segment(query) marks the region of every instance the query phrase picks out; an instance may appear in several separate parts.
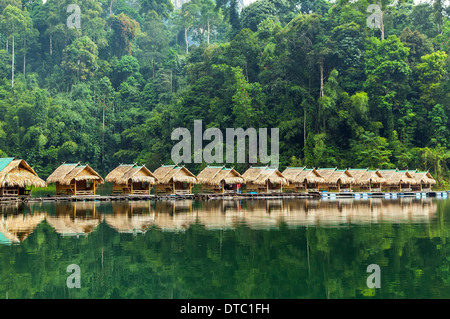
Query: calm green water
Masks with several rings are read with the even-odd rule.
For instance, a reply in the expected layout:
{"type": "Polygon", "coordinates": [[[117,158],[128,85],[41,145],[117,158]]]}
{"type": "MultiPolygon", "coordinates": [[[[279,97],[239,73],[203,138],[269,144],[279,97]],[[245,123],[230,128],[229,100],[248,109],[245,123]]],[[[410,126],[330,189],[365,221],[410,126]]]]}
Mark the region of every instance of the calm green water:
{"type": "Polygon", "coordinates": [[[0,225],[0,298],[273,298],[450,298],[450,199],[405,199],[338,200],[332,201],[315,200],[199,201],[148,202],[109,202],[49,203],[0,206],[2,219],[0,225]],[[366,281],[369,275],[366,271],[369,264],[379,264],[381,272],[381,288],[367,288],[366,281]],[[66,268],[72,264],[79,265],[81,288],[68,288],[66,282],[69,275],[66,268]]]}

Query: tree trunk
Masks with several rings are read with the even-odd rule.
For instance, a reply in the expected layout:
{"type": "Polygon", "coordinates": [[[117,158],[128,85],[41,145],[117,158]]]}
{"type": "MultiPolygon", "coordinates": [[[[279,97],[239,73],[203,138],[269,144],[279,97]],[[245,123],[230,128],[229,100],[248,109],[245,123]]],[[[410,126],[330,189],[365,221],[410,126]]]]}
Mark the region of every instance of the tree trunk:
{"type": "Polygon", "coordinates": [[[14,87],[14,72],[15,56],[15,47],[14,49],[15,43],[15,35],[13,30],[12,37],[12,63],[11,67],[12,71],[12,87],[14,87]]]}
{"type": "Polygon", "coordinates": [[[152,59],[152,79],[156,78],[155,77],[155,66],[154,59],[152,59]]]}
{"type": "Polygon", "coordinates": [[[186,26],[184,31],[185,35],[185,39],[186,51],[186,56],[189,52],[189,47],[187,35],[188,29],[186,26]]]}
{"type": "Polygon", "coordinates": [[[207,25],[207,43],[209,47],[210,44],[210,22],[208,18],[207,25]]]}
{"type": "Polygon", "coordinates": [[[52,36],[50,33],[50,54],[52,57],[52,36]]]}
{"type": "Polygon", "coordinates": [[[306,135],[307,137],[306,130],[306,107],[304,107],[304,124],[303,122],[304,130],[304,148],[306,145],[306,135]]]}
{"type": "Polygon", "coordinates": [[[324,95],[324,79],[323,70],[324,72],[323,67],[323,60],[321,60],[320,63],[319,68],[320,66],[320,97],[323,97],[324,95]]]}
{"type": "Polygon", "coordinates": [[[103,107],[102,125],[102,163],[104,163],[104,140],[105,124],[105,104],[103,107]]]}
{"type": "Polygon", "coordinates": [[[23,73],[25,77],[26,75],[26,38],[24,38],[24,50],[23,65],[23,73]]]}
{"type": "Polygon", "coordinates": [[[380,10],[380,25],[381,39],[383,42],[384,38],[384,31],[383,14],[383,6],[380,0],[378,3],[380,10]]]}

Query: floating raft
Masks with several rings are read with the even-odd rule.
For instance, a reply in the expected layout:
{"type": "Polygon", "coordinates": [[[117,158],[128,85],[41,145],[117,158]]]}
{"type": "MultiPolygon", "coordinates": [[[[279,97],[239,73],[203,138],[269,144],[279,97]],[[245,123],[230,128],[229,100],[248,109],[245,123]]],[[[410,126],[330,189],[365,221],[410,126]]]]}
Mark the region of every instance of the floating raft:
{"type": "Polygon", "coordinates": [[[303,199],[323,199],[323,200],[343,198],[363,199],[374,198],[382,198],[391,199],[407,197],[414,197],[419,198],[428,197],[445,198],[449,197],[449,191],[433,191],[429,192],[379,192],[375,193],[361,192],[319,192],[297,193],[249,193],[235,194],[237,193],[225,194],[220,193],[214,194],[187,194],[179,195],[175,194],[159,195],[88,195],[66,196],[29,197],[0,197],[0,202],[52,202],[75,201],[121,201],[152,200],[156,201],[167,200],[174,200],[195,199],[199,200],[220,199],[290,199],[294,198],[303,199]]]}
{"type": "Polygon", "coordinates": [[[371,193],[367,192],[343,192],[339,193],[325,192],[321,192],[319,193],[322,199],[350,198],[358,199],[375,198],[390,198],[394,199],[397,198],[412,197],[419,198],[426,197],[447,198],[449,191],[435,191],[423,192],[417,191],[419,192],[375,192],[371,193]]]}

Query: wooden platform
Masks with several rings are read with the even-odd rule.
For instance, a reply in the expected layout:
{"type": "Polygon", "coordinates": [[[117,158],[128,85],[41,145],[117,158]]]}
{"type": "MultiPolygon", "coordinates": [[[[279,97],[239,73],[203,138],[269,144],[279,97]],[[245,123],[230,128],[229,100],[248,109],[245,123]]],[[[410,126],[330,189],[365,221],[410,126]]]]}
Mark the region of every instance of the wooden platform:
{"type": "Polygon", "coordinates": [[[165,195],[104,195],[88,195],[66,196],[31,197],[27,196],[21,197],[0,197],[0,202],[51,202],[74,201],[122,201],[151,200],[157,201],[164,200],[174,200],[195,199],[199,200],[222,199],[291,199],[295,198],[300,199],[317,199],[330,200],[344,198],[362,199],[375,198],[386,198],[392,199],[406,197],[414,197],[419,198],[428,197],[445,198],[450,197],[450,191],[432,191],[430,192],[379,192],[375,193],[363,192],[319,192],[297,193],[261,193],[257,194],[253,193],[231,194],[191,194],[175,195],[171,194],[165,195]]]}

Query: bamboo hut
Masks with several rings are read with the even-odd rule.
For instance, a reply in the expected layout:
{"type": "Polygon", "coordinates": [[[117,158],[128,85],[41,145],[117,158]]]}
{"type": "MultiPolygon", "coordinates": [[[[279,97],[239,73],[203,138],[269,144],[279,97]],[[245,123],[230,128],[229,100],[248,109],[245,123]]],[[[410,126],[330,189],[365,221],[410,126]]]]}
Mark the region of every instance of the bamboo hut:
{"type": "Polygon", "coordinates": [[[145,195],[149,195],[152,187],[157,181],[156,177],[144,166],[139,166],[135,164],[127,165],[121,164],[113,170],[105,177],[105,182],[113,182],[113,193],[116,194],[145,195]]]}
{"type": "Polygon", "coordinates": [[[383,177],[379,170],[359,169],[351,169],[351,175],[355,178],[354,189],[360,189],[358,190],[381,192],[381,188],[383,184],[386,180],[383,177]]]}
{"type": "Polygon", "coordinates": [[[285,188],[298,192],[318,191],[318,185],[325,182],[322,176],[314,169],[308,169],[300,167],[287,167],[282,173],[284,177],[285,177],[289,184],[285,188]]]}
{"type": "MultiPolygon", "coordinates": [[[[386,178],[385,187],[391,191],[411,191],[411,189],[412,185],[416,185],[417,183],[410,172],[407,170],[395,170],[392,174],[389,171],[388,174],[390,174],[389,178],[386,178]]],[[[383,176],[383,171],[382,174],[383,176]]]]}
{"type": "Polygon", "coordinates": [[[63,194],[76,196],[79,195],[95,195],[97,185],[104,182],[103,178],[93,169],[88,165],[81,165],[80,163],[73,164],[63,164],[56,169],[47,179],[47,183],[56,183],[56,195],[63,194]]]}
{"type": "Polygon", "coordinates": [[[354,178],[351,174],[349,170],[345,169],[346,170],[340,170],[336,169],[325,179],[325,183],[328,191],[332,190],[336,190],[338,192],[342,192],[340,191],[347,192],[352,191],[351,186],[355,183],[355,179],[354,178]]]}
{"type": "Polygon", "coordinates": [[[297,192],[301,192],[303,189],[303,181],[298,179],[298,175],[307,167],[287,167],[282,173],[282,174],[286,179],[288,181],[288,185],[285,186],[285,190],[297,192]]]}
{"type": "Polygon", "coordinates": [[[245,181],[243,177],[237,171],[232,168],[227,168],[223,166],[209,166],[202,170],[197,177],[199,183],[202,184],[202,192],[207,193],[237,193],[241,186],[245,181]]]}
{"type": "Polygon", "coordinates": [[[328,190],[329,186],[327,180],[333,173],[337,168],[317,168],[316,170],[324,180],[324,181],[320,183],[319,182],[318,189],[322,189],[328,190]]]}
{"type": "Polygon", "coordinates": [[[266,193],[282,192],[283,186],[288,184],[286,179],[278,169],[273,169],[266,167],[251,167],[241,176],[246,180],[247,192],[266,193]]]}
{"type": "Polygon", "coordinates": [[[155,176],[158,181],[155,188],[157,194],[161,193],[166,194],[190,194],[192,191],[192,186],[197,183],[197,179],[188,169],[183,166],[171,165],[163,165],[154,171],[153,175],[155,176]]]}
{"type": "Polygon", "coordinates": [[[390,189],[388,182],[395,173],[398,170],[396,169],[382,169],[378,170],[383,178],[384,178],[384,181],[381,186],[381,190],[385,190],[389,191],[390,189]]]}
{"type": "Polygon", "coordinates": [[[412,174],[416,182],[416,184],[412,186],[412,190],[415,191],[431,191],[431,189],[432,185],[436,185],[436,181],[431,174],[427,171],[416,171],[412,174]]]}
{"type": "Polygon", "coordinates": [[[38,177],[37,173],[31,168],[25,160],[12,158],[0,158],[0,197],[7,196],[29,196],[31,192],[31,187],[45,187],[46,185],[45,181],[38,177]]]}

